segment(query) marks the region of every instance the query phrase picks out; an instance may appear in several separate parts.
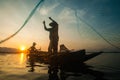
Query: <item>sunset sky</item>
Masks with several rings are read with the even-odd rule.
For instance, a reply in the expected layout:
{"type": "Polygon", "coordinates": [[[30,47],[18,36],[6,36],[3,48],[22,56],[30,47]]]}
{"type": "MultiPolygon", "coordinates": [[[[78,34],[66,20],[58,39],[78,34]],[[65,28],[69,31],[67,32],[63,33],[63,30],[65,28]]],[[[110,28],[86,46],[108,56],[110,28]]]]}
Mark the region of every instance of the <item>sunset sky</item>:
{"type": "MultiPolygon", "coordinates": [[[[3,43],[0,44],[0,47],[7,47],[18,48],[21,46],[26,46],[27,48],[31,46],[33,42],[37,42],[37,48],[41,48],[43,50],[47,50],[47,48],[49,44],[49,34],[48,32],[44,30],[43,24],[43,20],[47,21],[46,22],[47,27],[49,27],[48,23],[52,22],[47,17],[51,17],[58,22],[59,26],[59,45],[61,44],[65,44],[69,49],[73,49],[78,50],[78,49],[97,50],[118,50],[113,47],[105,41],[88,26],[90,25],[98,32],[107,40],[111,43],[118,47],[120,47],[120,1],[118,0],[44,0],[44,1],[38,8],[32,17],[22,30],[16,35],[7,41],[3,43]],[[79,18],[83,18],[83,21],[80,19],[79,18]],[[76,13],[77,11],[77,15],[76,17],[76,13]]],[[[11,35],[15,33],[22,25],[30,13],[36,5],[40,0],[0,0],[0,40],[2,40],[11,35]]]]}

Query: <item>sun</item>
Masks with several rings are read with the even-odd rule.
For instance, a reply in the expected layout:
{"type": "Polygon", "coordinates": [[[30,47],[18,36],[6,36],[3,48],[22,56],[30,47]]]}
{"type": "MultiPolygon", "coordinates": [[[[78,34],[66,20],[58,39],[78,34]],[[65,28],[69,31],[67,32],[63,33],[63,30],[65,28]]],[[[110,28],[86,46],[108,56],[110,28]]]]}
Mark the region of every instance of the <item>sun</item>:
{"type": "Polygon", "coordinates": [[[20,49],[21,51],[25,51],[26,49],[26,47],[25,46],[21,46],[20,49]]]}

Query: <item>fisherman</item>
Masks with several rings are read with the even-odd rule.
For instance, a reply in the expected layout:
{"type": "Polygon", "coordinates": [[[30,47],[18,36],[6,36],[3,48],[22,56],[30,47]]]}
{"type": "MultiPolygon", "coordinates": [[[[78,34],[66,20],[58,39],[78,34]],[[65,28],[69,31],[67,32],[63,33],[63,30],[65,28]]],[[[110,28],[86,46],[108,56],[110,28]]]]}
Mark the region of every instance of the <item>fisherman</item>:
{"type": "Polygon", "coordinates": [[[50,41],[48,49],[48,52],[51,54],[57,54],[58,50],[58,43],[59,39],[58,32],[58,23],[55,21],[50,17],[49,18],[52,22],[48,25],[52,27],[51,28],[47,28],[45,22],[46,21],[43,21],[44,27],[45,30],[48,31],[49,31],[49,37],[50,41]]]}
{"type": "Polygon", "coordinates": [[[34,70],[34,66],[35,58],[35,54],[37,50],[36,47],[35,49],[36,44],[37,43],[33,42],[33,45],[28,49],[29,53],[28,55],[30,64],[31,66],[31,70],[30,68],[29,72],[33,72],[34,70]]]}
{"type": "Polygon", "coordinates": [[[31,54],[35,54],[35,53],[37,49],[35,48],[36,44],[37,43],[33,42],[33,45],[28,49],[30,53],[31,54]]]}

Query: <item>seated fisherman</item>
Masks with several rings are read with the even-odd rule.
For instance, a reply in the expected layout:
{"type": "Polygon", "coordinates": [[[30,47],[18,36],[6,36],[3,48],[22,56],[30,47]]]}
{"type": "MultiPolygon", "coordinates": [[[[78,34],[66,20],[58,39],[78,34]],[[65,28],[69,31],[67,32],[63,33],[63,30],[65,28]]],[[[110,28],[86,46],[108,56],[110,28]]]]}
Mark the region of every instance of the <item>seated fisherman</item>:
{"type": "Polygon", "coordinates": [[[35,47],[36,43],[34,41],[33,44],[28,50],[29,50],[29,54],[27,55],[29,58],[29,60],[31,68],[29,71],[32,72],[34,71],[34,66],[35,58],[35,54],[37,50],[35,47]]]}

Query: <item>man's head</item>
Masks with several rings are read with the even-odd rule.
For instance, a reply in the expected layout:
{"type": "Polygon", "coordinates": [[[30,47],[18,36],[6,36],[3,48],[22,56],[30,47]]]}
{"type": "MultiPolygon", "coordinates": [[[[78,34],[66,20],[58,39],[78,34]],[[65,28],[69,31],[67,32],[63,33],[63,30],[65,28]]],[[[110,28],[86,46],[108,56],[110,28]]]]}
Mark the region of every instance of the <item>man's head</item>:
{"type": "Polygon", "coordinates": [[[37,43],[33,42],[33,46],[37,45],[35,44],[37,43]]]}
{"type": "Polygon", "coordinates": [[[51,22],[49,25],[49,26],[54,27],[57,25],[55,22],[51,22]]]}

